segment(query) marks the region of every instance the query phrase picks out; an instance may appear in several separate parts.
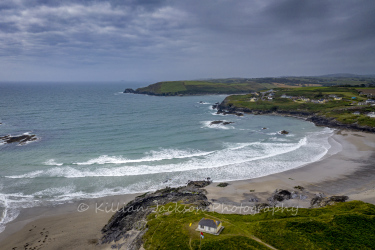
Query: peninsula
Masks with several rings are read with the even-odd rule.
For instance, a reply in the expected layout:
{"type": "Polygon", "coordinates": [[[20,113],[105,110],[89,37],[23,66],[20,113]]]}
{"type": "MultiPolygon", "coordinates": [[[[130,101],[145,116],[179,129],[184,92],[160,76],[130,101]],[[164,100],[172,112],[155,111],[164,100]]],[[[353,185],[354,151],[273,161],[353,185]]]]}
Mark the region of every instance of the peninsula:
{"type": "Polygon", "coordinates": [[[176,81],[168,81],[158,82],[145,87],[139,88],[135,90],[129,88],[125,89],[124,93],[144,94],[150,95],[165,96],[201,95],[216,94],[244,94],[253,91],[267,90],[267,89],[291,87],[308,87],[353,85],[354,86],[362,86],[375,85],[375,77],[365,76],[335,74],[337,75],[331,75],[315,77],[279,77],[275,78],[271,77],[261,78],[237,78],[215,79],[176,81]]]}

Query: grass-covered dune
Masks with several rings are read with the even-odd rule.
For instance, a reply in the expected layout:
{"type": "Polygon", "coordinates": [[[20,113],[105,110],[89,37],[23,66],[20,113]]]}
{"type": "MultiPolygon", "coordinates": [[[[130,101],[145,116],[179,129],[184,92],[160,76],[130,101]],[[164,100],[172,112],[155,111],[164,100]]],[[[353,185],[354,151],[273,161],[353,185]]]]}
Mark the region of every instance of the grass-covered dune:
{"type": "Polygon", "coordinates": [[[252,91],[256,91],[280,87],[301,87],[324,86],[335,86],[342,85],[365,86],[371,84],[375,84],[375,78],[361,77],[285,77],[273,78],[269,77],[267,78],[238,78],[216,79],[189,81],[167,81],[155,83],[143,88],[139,88],[134,92],[139,94],[162,95],[172,96],[175,95],[193,95],[216,94],[235,94],[248,93],[252,91]]]}
{"type": "MultiPolygon", "coordinates": [[[[148,229],[144,237],[144,249],[265,249],[375,249],[375,206],[361,201],[351,201],[321,208],[292,210],[288,211],[264,211],[258,214],[252,215],[222,214],[204,211],[180,212],[176,212],[176,204],[168,204],[171,208],[169,213],[165,209],[149,215],[147,225],[148,229]],[[220,220],[225,228],[219,236],[204,233],[204,239],[200,240],[200,234],[196,230],[199,220],[203,217],[220,220]]],[[[180,211],[186,205],[180,205],[180,211]]]]}
{"type": "Polygon", "coordinates": [[[254,112],[265,113],[270,112],[281,113],[299,113],[309,115],[314,115],[322,117],[328,120],[333,120],[342,124],[355,124],[359,126],[364,126],[375,127],[375,119],[368,116],[369,112],[375,112],[375,106],[364,103],[370,98],[360,92],[371,92],[374,88],[344,87],[304,87],[302,88],[275,88],[272,99],[268,98],[269,93],[261,94],[257,96],[251,94],[245,95],[236,95],[228,96],[224,101],[222,107],[231,107],[239,110],[244,109],[254,112]],[[320,103],[315,103],[312,101],[324,100],[320,103]],[[333,96],[336,96],[340,99],[335,99],[333,96]]]}

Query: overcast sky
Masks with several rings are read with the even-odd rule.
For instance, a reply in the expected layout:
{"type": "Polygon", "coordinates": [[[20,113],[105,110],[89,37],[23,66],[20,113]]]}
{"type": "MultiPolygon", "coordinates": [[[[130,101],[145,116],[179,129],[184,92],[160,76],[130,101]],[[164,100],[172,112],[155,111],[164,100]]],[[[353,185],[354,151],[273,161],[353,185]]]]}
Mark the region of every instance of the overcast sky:
{"type": "Polygon", "coordinates": [[[103,1],[69,0],[0,0],[0,81],[140,81],[178,80],[204,78],[251,77],[297,75],[317,75],[335,73],[375,74],[375,0],[218,0],[214,1],[190,0],[173,1],[155,0],[111,0],[103,1]]]}

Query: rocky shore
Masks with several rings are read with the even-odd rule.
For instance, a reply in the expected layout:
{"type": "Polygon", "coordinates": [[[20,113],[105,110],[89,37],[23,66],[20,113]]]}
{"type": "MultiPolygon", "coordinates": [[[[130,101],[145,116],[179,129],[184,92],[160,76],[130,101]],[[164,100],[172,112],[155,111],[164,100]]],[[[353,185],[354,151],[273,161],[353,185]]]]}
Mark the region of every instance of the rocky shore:
{"type": "Polygon", "coordinates": [[[102,229],[103,236],[101,240],[101,244],[106,244],[111,243],[113,249],[118,249],[125,245],[126,245],[126,249],[139,249],[143,243],[142,237],[146,233],[147,229],[146,225],[147,221],[147,216],[160,206],[170,203],[178,202],[184,204],[189,204],[204,208],[210,204],[206,196],[206,191],[200,188],[205,187],[211,183],[209,177],[207,180],[201,181],[189,181],[187,186],[179,187],[175,188],[167,187],[164,189],[158,190],[152,193],[146,193],[137,197],[132,201],[115,213],[106,225],[102,229]]]}
{"type": "Polygon", "coordinates": [[[218,110],[216,114],[221,114],[225,115],[230,114],[234,115],[241,116],[245,113],[247,114],[260,115],[278,115],[282,116],[300,118],[312,122],[317,126],[321,126],[340,129],[356,131],[365,132],[375,133],[375,128],[368,126],[362,126],[355,123],[353,124],[346,124],[338,122],[336,119],[319,115],[318,114],[305,111],[292,110],[288,111],[276,110],[275,111],[271,110],[263,111],[265,110],[255,110],[246,108],[238,107],[228,104],[225,99],[222,103],[213,105],[212,108],[218,110]]]}
{"type": "MultiPolygon", "coordinates": [[[[205,181],[189,181],[186,186],[174,188],[169,187],[150,193],[146,193],[137,197],[115,213],[108,222],[102,229],[103,236],[100,241],[101,245],[110,244],[112,249],[120,249],[122,248],[136,250],[141,249],[143,243],[143,237],[147,230],[147,217],[153,212],[161,210],[160,207],[169,203],[175,203],[188,204],[203,210],[211,211],[217,201],[213,199],[209,201],[206,195],[207,191],[203,189],[212,183],[209,177],[205,181]]],[[[322,207],[340,202],[345,202],[350,197],[346,196],[327,196],[323,193],[315,194],[310,193],[301,186],[296,186],[293,190],[281,189],[277,189],[268,197],[266,202],[259,202],[259,198],[250,198],[251,205],[255,208],[255,211],[268,211],[267,209],[274,207],[284,207],[286,201],[291,200],[310,200],[310,208],[322,207]]],[[[218,185],[225,188],[228,185],[218,185]]]]}

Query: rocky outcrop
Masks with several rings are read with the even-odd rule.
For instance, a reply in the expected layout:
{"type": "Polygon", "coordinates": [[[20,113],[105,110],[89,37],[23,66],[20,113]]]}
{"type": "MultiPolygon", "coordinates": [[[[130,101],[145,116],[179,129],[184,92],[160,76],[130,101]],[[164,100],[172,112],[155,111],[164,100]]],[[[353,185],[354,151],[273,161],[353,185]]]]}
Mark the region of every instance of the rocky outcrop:
{"type": "Polygon", "coordinates": [[[218,125],[219,124],[226,125],[234,123],[235,122],[227,122],[219,120],[220,121],[213,121],[209,124],[212,125],[218,125]]]}
{"type": "Polygon", "coordinates": [[[133,93],[133,94],[137,92],[135,90],[131,88],[126,88],[128,89],[125,89],[123,93],[133,93]]]}
{"type": "Polygon", "coordinates": [[[166,204],[169,203],[179,202],[183,204],[191,204],[201,208],[205,208],[210,205],[205,194],[205,190],[200,189],[212,183],[208,177],[207,180],[201,181],[189,181],[186,186],[174,188],[168,187],[164,189],[158,190],[153,193],[146,193],[143,195],[139,196],[115,213],[106,225],[102,229],[103,236],[101,240],[101,244],[112,243],[111,248],[118,249],[124,246],[125,249],[139,249],[143,243],[142,237],[147,232],[147,216],[157,209],[166,204]],[[120,240],[126,240],[122,243],[115,243],[120,240]]]}
{"type": "Polygon", "coordinates": [[[280,134],[284,135],[289,134],[289,132],[285,130],[283,130],[279,132],[280,134]]]}
{"type": "Polygon", "coordinates": [[[36,141],[38,138],[37,139],[36,135],[30,135],[26,134],[24,135],[14,136],[8,135],[0,137],[0,141],[1,141],[6,144],[14,143],[18,143],[20,145],[24,145],[28,142],[36,141]]]}
{"type": "Polygon", "coordinates": [[[360,125],[355,123],[353,124],[347,124],[341,123],[333,118],[322,116],[315,113],[310,112],[306,111],[297,111],[299,110],[293,111],[294,110],[289,111],[277,110],[273,111],[269,110],[254,110],[240,107],[236,107],[224,100],[221,104],[217,105],[217,114],[225,114],[223,115],[229,114],[246,113],[256,115],[277,115],[289,117],[294,117],[303,119],[307,121],[313,122],[317,126],[321,126],[333,128],[349,130],[375,133],[375,127],[365,126],[360,125]]]}
{"type": "Polygon", "coordinates": [[[292,193],[287,190],[277,189],[273,194],[268,200],[269,201],[272,203],[277,202],[281,202],[285,200],[288,200],[292,198],[292,193]]]}
{"type": "Polygon", "coordinates": [[[316,194],[315,197],[312,198],[310,204],[312,208],[315,207],[323,207],[328,205],[332,205],[338,202],[344,202],[350,198],[347,196],[336,196],[326,197],[324,194],[320,193],[318,194],[316,194]]]}

